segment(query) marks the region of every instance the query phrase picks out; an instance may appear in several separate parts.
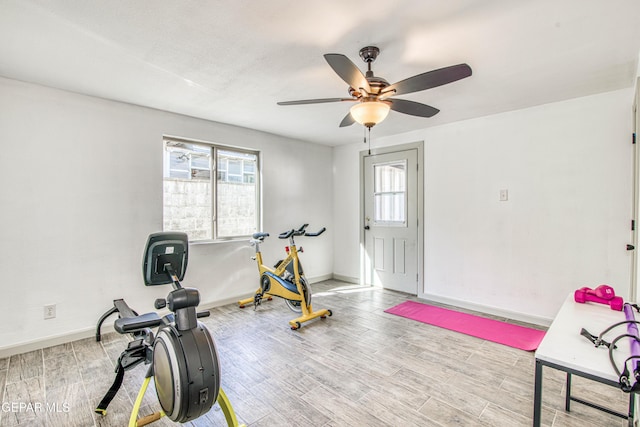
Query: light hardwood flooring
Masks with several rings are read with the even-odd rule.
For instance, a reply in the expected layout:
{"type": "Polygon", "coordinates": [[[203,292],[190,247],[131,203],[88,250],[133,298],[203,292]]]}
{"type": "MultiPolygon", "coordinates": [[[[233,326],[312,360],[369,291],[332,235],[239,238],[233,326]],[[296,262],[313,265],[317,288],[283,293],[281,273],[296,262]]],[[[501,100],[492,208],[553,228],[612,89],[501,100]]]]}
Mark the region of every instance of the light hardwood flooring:
{"type": "MultiPolygon", "coordinates": [[[[407,295],[375,288],[364,288],[336,281],[328,281],[312,285],[314,308],[331,308],[334,316],[309,322],[297,331],[290,331],[287,321],[295,317],[280,299],[264,303],[255,312],[252,307],[241,309],[233,304],[212,309],[210,318],[202,319],[214,336],[221,361],[222,383],[240,421],[251,427],[300,426],[532,426],[534,354],[387,314],[384,310],[406,300],[407,295]]],[[[100,343],[87,339],[23,354],[0,360],[0,387],[3,405],[0,415],[0,426],[125,426],[146,367],[140,366],[126,373],[123,385],[104,418],[92,412],[114,380],[114,365],[128,338],[110,332],[100,343]],[[8,405],[19,403],[58,405],[58,411],[13,410],[8,405]]],[[[625,426],[626,421],[574,402],[570,414],[564,411],[564,374],[545,367],[542,418],[544,426],[625,426]]],[[[575,395],[600,402],[624,413],[629,397],[617,389],[574,377],[573,390],[575,395]]],[[[186,425],[193,426],[226,425],[219,407],[215,405],[209,413],[186,425]]],[[[159,406],[151,386],[143,402],[142,415],[151,413],[159,406]]],[[[164,418],[153,425],[172,425],[164,418]]]]}

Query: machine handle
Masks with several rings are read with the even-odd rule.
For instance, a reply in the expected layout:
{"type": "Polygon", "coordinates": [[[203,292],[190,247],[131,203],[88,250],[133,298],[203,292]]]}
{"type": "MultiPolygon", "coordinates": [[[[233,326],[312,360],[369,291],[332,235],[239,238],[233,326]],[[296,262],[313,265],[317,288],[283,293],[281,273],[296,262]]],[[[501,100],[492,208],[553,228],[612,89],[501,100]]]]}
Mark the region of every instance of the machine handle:
{"type": "Polygon", "coordinates": [[[119,334],[133,333],[148,328],[154,328],[158,326],[162,323],[162,319],[156,313],[152,312],[153,313],[148,313],[131,318],[119,318],[114,323],[114,328],[119,334]]]}

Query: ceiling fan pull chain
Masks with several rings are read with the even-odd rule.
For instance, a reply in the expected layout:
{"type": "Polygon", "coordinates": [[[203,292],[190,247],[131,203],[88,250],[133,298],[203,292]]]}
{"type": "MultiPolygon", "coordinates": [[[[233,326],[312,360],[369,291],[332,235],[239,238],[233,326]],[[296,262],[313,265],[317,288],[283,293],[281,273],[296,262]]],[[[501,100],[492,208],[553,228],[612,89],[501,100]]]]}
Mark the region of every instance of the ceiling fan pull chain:
{"type": "Polygon", "coordinates": [[[370,135],[371,127],[368,127],[368,141],[369,145],[368,154],[371,155],[371,137],[370,135]]]}

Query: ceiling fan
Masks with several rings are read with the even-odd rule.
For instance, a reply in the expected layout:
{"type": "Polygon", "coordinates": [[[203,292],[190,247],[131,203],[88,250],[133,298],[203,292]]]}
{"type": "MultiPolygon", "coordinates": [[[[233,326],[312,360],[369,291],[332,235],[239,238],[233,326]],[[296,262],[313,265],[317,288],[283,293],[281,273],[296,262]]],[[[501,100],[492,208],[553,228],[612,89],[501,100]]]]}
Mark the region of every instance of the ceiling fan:
{"type": "Polygon", "coordinates": [[[393,96],[416,92],[447,84],[470,76],[472,72],[470,66],[464,63],[430,71],[410,77],[390,85],[385,79],[374,75],[371,66],[381,51],[373,45],[360,49],[359,55],[367,65],[366,75],[362,73],[355,64],[344,55],[332,53],[323,56],[332,68],[349,86],[348,91],[350,98],[328,98],[278,102],[279,106],[339,102],[356,102],[341,122],[340,127],[351,126],[355,121],[369,128],[385,119],[389,110],[420,117],[432,117],[440,111],[432,106],[404,99],[390,98],[393,96]]]}

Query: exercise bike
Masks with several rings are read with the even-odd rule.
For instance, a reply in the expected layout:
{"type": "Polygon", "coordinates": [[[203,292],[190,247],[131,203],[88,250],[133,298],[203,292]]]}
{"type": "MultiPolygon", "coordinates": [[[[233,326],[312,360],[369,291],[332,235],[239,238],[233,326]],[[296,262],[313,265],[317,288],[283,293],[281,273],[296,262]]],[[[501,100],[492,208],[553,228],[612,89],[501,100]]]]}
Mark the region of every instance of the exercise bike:
{"type": "Polygon", "coordinates": [[[271,300],[273,296],[283,298],[287,306],[293,311],[302,315],[289,321],[291,329],[296,330],[300,328],[304,322],[317,318],[325,318],[332,315],[331,310],[323,309],[314,312],[311,303],[311,290],[306,279],[297,253],[303,251],[301,247],[298,252],[294,239],[295,236],[317,237],[325,231],[324,227],[317,232],[311,233],[304,231],[309,224],[305,224],[297,230],[293,229],[279,235],[279,239],[289,239],[289,246],[285,247],[288,256],[283,260],[278,261],[273,268],[264,265],[260,249],[260,245],[269,234],[264,232],[254,233],[250,242],[255,248],[255,256],[251,258],[257,261],[260,277],[260,286],[256,291],[254,296],[238,301],[239,308],[243,308],[248,304],[253,303],[255,309],[265,300],[271,300]]]}
{"type": "Polygon", "coordinates": [[[114,306],[100,318],[96,330],[96,341],[101,341],[101,327],[106,318],[118,312],[119,317],[114,323],[114,329],[121,334],[131,334],[133,339],[119,357],[116,369],[116,377],[113,384],[95,410],[99,414],[105,416],[107,407],[122,384],[125,372],[142,363],[149,365],[145,377],[134,404],[129,421],[128,427],[144,426],[166,416],[173,421],[181,423],[193,420],[208,412],[214,404],[218,403],[229,426],[239,427],[235,413],[226,395],[220,386],[220,365],[214,341],[208,329],[196,319],[209,316],[209,312],[196,313],[196,308],[200,301],[198,289],[181,287],[180,281],[184,278],[188,260],[188,239],[185,233],[163,232],[151,234],[148,239],[143,260],[143,273],[146,286],[172,284],[173,288],[166,299],[157,299],[154,305],[157,310],[168,306],[171,313],[162,317],[153,312],[140,315],[129,307],[123,299],[114,300],[114,306]],[[162,411],[138,419],[138,412],[152,377],[162,411]],[[155,335],[151,328],[158,328],[155,335]]]}

